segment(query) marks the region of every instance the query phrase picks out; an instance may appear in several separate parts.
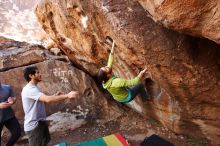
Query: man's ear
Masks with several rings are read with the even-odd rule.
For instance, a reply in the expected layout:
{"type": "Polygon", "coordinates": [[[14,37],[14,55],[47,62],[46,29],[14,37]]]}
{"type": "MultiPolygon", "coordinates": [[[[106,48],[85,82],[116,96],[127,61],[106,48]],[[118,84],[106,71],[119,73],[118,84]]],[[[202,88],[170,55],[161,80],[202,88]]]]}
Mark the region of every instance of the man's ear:
{"type": "Polygon", "coordinates": [[[29,78],[32,79],[34,75],[30,74],[29,73],[29,78]]]}

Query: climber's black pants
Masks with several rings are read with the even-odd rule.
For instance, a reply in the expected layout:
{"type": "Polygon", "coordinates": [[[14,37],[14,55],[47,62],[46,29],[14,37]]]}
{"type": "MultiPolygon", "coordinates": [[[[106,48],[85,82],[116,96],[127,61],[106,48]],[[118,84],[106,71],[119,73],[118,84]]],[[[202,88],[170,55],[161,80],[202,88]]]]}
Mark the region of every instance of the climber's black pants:
{"type": "Polygon", "coordinates": [[[127,98],[127,99],[119,101],[119,102],[123,102],[124,103],[132,101],[137,95],[141,95],[139,96],[143,99],[147,99],[148,97],[147,93],[143,84],[141,83],[140,83],[136,84],[137,85],[131,87],[127,89],[129,93],[128,97],[127,98]]]}

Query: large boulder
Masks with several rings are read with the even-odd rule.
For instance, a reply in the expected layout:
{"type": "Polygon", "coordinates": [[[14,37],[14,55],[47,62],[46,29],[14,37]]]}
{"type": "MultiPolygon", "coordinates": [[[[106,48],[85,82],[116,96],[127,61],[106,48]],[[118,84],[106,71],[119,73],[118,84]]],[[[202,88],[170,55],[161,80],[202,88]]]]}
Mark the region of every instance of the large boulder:
{"type": "Polygon", "coordinates": [[[60,131],[64,131],[68,129],[73,129],[79,126],[87,121],[99,118],[108,119],[113,119],[123,113],[117,106],[112,104],[108,102],[104,96],[99,90],[92,78],[87,74],[73,66],[69,61],[65,59],[65,56],[54,56],[47,50],[41,46],[37,45],[31,45],[27,43],[18,42],[11,40],[0,37],[0,42],[0,61],[2,64],[0,67],[0,75],[2,84],[7,84],[11,85],[18,99],[15,105],[12,106],[18,119],[19,119],[22,125],[24,116],[21,99],[21,94],[22,88],[28,83],[24,80],[23,73],[24,68],[28,65],[36,65],[41,73],[43,81],[39,83],[39,87],[41,91],[47,95],[52,95],[59,91],[63,91],[65,93],[75,90],[79,91],[79,98],[72,100],[67,100],[54,103],[46,105],[48,117],[48,120],[51,121],[51,131],[52,133],[60,131]],[[81,119],[78,122],[77,119],[81,119]]]}
{"type": "Polygon", "coordinates": [[[153,19],[157,22],[162,24],[166,27],[185,33],[195,36],[200,37],[205,37],[218,43],[220,43],[220,11],[219,9],[220,5],[220,1],[216,0],[153,0],[155,1],[149,0],[138,0],[143,7],[150,13],[153,19]]]}
{"type": "Polygon", "coordinates": [[[151,79],[145,80],[150,95],[153,99],[153,102],[142,102],[139,97],[127,105],[147,117],[151,116],[157,119],[165,126],[178,133],[188,134],[197,137],[205,137],[212,141],[212,143],[220,143],[217,139],[220,128],[220,123],[219,119],[220,115],[219,109],[220,103],[220,92],[219,88],[220,84],[220,77],[219,68],[220,62],[219,58],[220,52],[218,45],[205,39],[199,39],[180,34],[171,30],[166,29],[154,22],[148,12],[146,12],[138,2],[117,0],[110,1],[92,0],[69,1],[55,0],[42,0],[36,8],[36,13],[39,21],[44,29],[51,37],[62,49],[73,63],[79,65],[77,66],[92,75],[96,75],[99,68],[107,63],[108,51],[110,47],[108,40],[112,38],[116,43],[116,57],[114,65],[114,73],[125,78],[133,78],[142,69],[147,66],[152,76],[151,79]]]}
{"type": "Polygon", "coordinates": [[[3,0],[1,1],[0,2],[0,16],[1,14],[0,23],[0,35],[3,36],[12,38],[19,41],[24,41],[34,43],[41,43],[41,41],[46,41],[44,40],[48,37],[46,34],[41,28],[38,22],[34,13],[34,8],[38,0],[29,0],[24,2],[23,0],[3,0]]]}
{"type": "Polygon", "coordinates": [[[0,64],[0,71],[3,71],[21,66],[23,66],[39,62],[46,60],[46,56],[45,53],[47,52],[42,46],[38,45],[31,45],[27,43],[23,42],[13,41],[15,40],[8,39],[1,37],[0,38],[0,57],[1,55],[0,64]]]}

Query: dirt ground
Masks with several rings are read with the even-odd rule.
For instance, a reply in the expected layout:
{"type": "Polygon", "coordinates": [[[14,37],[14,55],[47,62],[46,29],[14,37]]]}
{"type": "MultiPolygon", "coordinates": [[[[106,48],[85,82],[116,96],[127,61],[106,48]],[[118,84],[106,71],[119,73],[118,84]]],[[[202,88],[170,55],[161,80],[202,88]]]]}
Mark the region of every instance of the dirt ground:
{"type": "MultiPolygon", "coordinates": [[[[121,116],[114,120],[106,122],[107,121],[97,120],[88,122],[84,125],[74,130],[66,130],[66,131],[54,134],[51,135],[51,141],[48,146],[52,146],[62,142],[66,142],[68,146],[72,144],[80,143],[81,142],[91,140],[109,135],[118,132],[133,146],[139,146],[146,136],[149,136],[153,134],[159,135],[161,137],[169,141],[175,145],[176,146],[208,146],[207,142],[191,138],[181,135],[177,135],[166,128],[163,127],[160,123],[153,119],[148,119],[144,120],[143,117],[140,116],[136,113],[131,111],[125,115],[121,116]]],[[[20,140],[18,144],[15,145],[17,146],[27,146],[27,139],[23,139],[25,140],[20,140]]],[[[6,139],[5,135],[3,139],[3,144],[5,143],[6,139]]]]}

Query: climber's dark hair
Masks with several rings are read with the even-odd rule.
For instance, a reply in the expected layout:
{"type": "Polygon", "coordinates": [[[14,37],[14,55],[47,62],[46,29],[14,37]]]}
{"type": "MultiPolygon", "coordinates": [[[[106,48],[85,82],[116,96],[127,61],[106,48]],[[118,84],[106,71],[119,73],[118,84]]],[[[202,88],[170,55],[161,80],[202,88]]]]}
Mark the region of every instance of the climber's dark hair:
{"type": "Polygon", "coordinates": [[[25,68],[23,74],[26,81],[28,82],[32,79],[28,76],[30,75],[33,75],[37,72],[35,71],[39,69],[35,66],[29,66],[25,68]]]}
{"type": "Polygon", "coordinates": [[[108,73],[105,71],[101,69],[100,69],[98,73],[98,78],[101,83],[103,83],[104,81],[104,83],[108,81],[109,78],[107,76],[108,73]]]}

